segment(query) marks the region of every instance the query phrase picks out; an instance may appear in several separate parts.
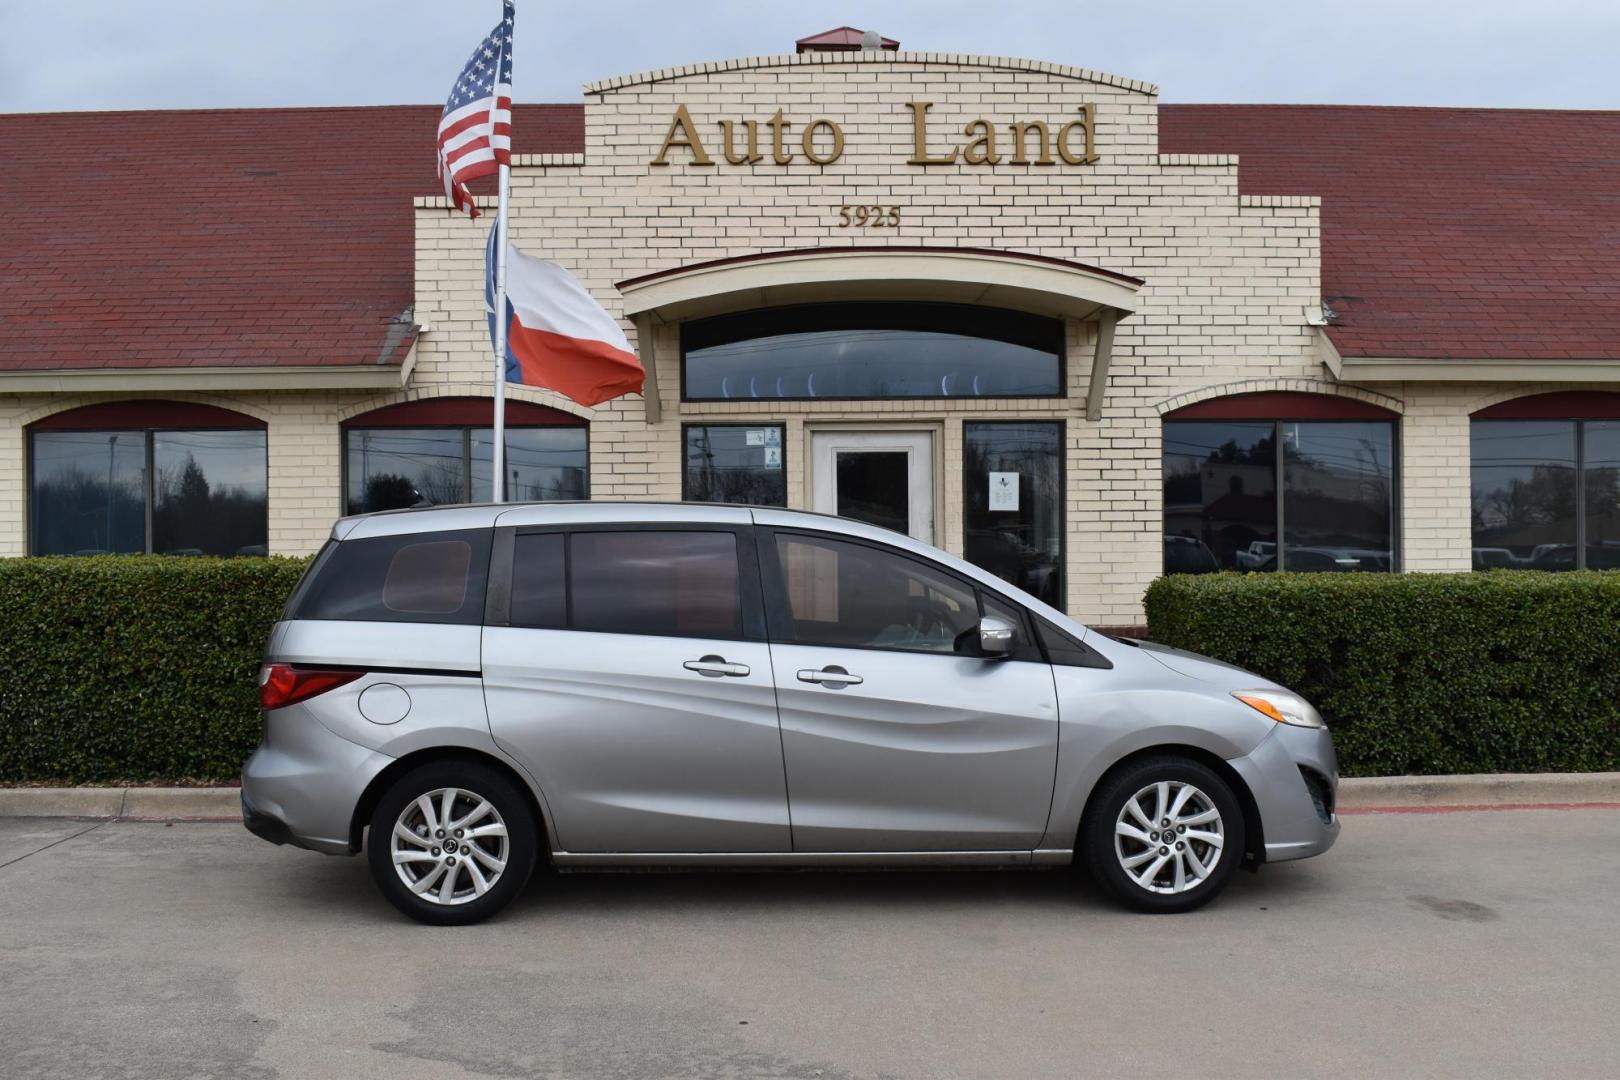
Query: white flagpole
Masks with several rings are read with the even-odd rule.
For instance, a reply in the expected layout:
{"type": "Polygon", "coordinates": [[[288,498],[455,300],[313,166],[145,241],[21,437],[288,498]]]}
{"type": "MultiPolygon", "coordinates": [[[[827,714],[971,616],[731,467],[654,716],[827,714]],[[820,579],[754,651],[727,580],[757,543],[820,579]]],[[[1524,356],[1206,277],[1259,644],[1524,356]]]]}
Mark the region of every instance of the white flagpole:
{"type": "MultiPolygon", "coordinates": [[[[505,414],[507,335],[506,300],[506,273],[508,238],[509,165],[503,163],[498,166],[498,208],[496,225],[495,310],[495,379],[493,433],[493,470],[492,501],[497,504],[506,501],[505,468],[505,414]]],[[[500,74],[504,66],[506,42],[513,35],[508,25],[495,68],[495,96],[491,103],[490,128],[489,134],[492,144],[494,139],[494,114],[499,102],[500,74]]]]}
{"type": "Polygon", "coordinates": [[[505,459],[504,451],[507,341],[506,284],[509,166],[501,164],[498,173],[499,198],[496,225],[495,310],[495,376],[493,438],[493,475],[492,502],[503,503],[506,498],[504,477],[505,459]]]}

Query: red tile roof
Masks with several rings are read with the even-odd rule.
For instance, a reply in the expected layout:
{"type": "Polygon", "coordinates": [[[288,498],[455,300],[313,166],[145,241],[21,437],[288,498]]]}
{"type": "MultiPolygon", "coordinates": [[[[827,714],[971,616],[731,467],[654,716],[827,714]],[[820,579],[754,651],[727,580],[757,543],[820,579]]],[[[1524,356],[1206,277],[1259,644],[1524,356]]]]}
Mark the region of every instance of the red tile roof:
{"type": "MultiPolygon", "coordinates": [[[[398,363],[411,339],[392,322],[413,302],[413,196],[436,192],[431,163],[438,107],[0,115],[0,370],[398,363]]],[[[1168,153],[1240,153],[1240,188],[1247,193],[1322,195],[1324,295],[1341,317],[1329,332],[1346,356],[1620,359],[1620,112],[1167,105],[1161,108],[1161,147],[1168,153]]],[[[583,148],[583,110],[579,105],[519,105],[514,125],[518,152],[576,152],[583,148]]]]}
{"type": "MultiPolygon", "coordinates": [[[[865,31],[845,25],[796,40],[796,53],[803,53],[813,51],[839,51],[858,50],[861,46],[861,40],[865,31]]],[[[899,41],[879,35],[882,50],[898,51],[899,41]]]]}
{"type": "MultiPolygon", "coordinates": [[[[0,370],[365,364],[401,362],[412,338],[409,324],[391,325],[413,301],[414,195],[436,193],[433,149],[440,107],[0,114],[0,370]]],[[[518,105],[514,124],[518,152],[575,151],[583,144],[583,116],[578,105],[518,105]]]]}
{"type": "Polygon", "coordinates": [[[1344,356],[1549,359],[1620,358],[1620,112],[1339,106],[1165,105],[1160,110],[1160,148],[1167,153],[1238,153],[1240,191],[1257,194],[1321,195],[1323,299],[1340,315],[1328,332],[1344,356]]]}

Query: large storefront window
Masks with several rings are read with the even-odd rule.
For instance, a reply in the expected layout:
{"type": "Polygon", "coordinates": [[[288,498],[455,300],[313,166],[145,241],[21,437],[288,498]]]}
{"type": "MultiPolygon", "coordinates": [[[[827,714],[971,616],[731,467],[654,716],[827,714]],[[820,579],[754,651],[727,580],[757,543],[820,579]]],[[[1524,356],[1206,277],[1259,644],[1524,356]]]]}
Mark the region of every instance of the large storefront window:
{"type": "MultiPolygon", "coordinates": [[[[489,424],[491,404],[488,400],[455,398],[422,401],[381,409],[354,419],[343,431],[346,514],[421,506],[490,501],[493,493],[493,429],[489,424]]],[[[513,501],[578,500],[588,498],[588,429],[576,418],[541,406],[509,401],[506,420],[506,499],[513,501]]]]}
{"type": "Polygon", "coordinates": [[[1274,401],[1208,403],[1210,408],[1195,406],[1183,413],[1210,419],[1167,420],[1163,429],[1164,563],[1166,573],[1198,573],[1218,570],[1383,571],[1395,569],[1395,425],[1389,420],[1344,418],[1284,420],[1220,419],[1220,414],[1258,413],[1270,408],[1315,408],[1319,413],[1339,410],[1294,399],[1309,395],[1276,395],[1274,401]]]}
{"type": "Polygon", "coordinates": [[[1196,573],[1222,569],[1257,569],[1277,555],[1277,516],[1275,424],[1267,423],[1174,422],[1164,424],[1163,445],[1164,568],[1166,573],[1196,573]]]}
{"type": "Polygon", "coordinates": [[[267,548],[267,446],[265,430],[244,416],[201,406],[133,402],[94,406],[53,417],[30,429],[30,552],[37,555],[94,554],[265,555],[267,548]],[[153,423],[232,424],[233,428],[159,428],[132,424],[143,419],[153,423]],[[117,428],[93,425],[118,420],[117,428]]]}
{"type": "Polygon", "coordinates": [[[1062,424],[1046,422],[985,422],[964,424],[964,471],[965,485],[964,558],[1055,607],[1063,608],[1063,515],[1062,424]]]}
{"type": "Polygon", "coordinates": [[[695,401],[748,400],[818,400],[1059,396],[1063,393],[1063,323],[1058,319],[999,309],[938,303],[850,303],[786,307],[696,320],[682,325],[683,398],[695,401]]]}
{"type": "MultiPolygon", "coordinates": [[[[352,428],[345,430],[347,478],[346,512],[351,514],[417,506],[490,501],[493,493],[493,428],[352,428]]],[[[510,501],[579,500],[587,497],[587,429],[569,428],[508,429],[506,436],[506,498],[510,501]]]]}
{"type": "Polygon", "coordinates": [[[1519,419],[1475,419],[1471,426],[1472,562],[1475,569],[1523,568],[1547,570],[1620,569],[1620,419],[1553,419],[1530,417],[1519,419]]]}
{"type": "Polygon", "coordinates": [[[684,500],[782,507],[786,505],[785,430],[781,424],[738,424],[716,425],[690,424],[684,428],[684,500]]]}

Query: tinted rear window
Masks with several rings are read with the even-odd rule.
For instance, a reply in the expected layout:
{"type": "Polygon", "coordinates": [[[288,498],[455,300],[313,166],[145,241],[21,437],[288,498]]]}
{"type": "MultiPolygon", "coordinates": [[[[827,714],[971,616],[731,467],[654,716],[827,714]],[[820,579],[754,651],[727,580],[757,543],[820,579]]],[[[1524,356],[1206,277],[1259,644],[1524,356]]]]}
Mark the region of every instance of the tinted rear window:
{"type": "Polygon", "coordinates": [[[479,624],[482,620],[491,538],[489,530],[463,530],[342,541],[324,554],[295,600],[297,619],[479,624]]]}
{"type": "Polygon", "coordinates": [[[736,537],[732,532],[671,531],[625,531],[572,533],[568,558],[573,628],[578,630],[691,637],[740,638],[742,625],[736,537]]]}

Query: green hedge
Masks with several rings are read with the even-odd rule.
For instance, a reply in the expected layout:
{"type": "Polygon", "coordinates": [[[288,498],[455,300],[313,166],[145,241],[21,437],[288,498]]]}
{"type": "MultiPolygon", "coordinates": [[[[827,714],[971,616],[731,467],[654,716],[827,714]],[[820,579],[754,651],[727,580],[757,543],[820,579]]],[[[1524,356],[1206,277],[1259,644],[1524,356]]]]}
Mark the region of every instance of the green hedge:
{"type": "Polygon", "coordinates": [[[1620,767],[1620,573],[1494,571],[1475,574],[1225,574],[1163,577],[1149,588],[1146,599],[1150,638],[1240,665],[1292,688],[1314,703],[1330,724],[1345,775],[1612,770],[1620,767]]]}
{"type": "Polygon", "coordinates": [[[307,559],[111,557],[0,559],[0,782],[224,781],[234,778],[260,738],[255,672],[270,630],[307,559]]]}
{"type": "MultiPolygon", "coordinates": [[[[1228,574],[1166,577],[1146,594],[1152,638],[1236,663],[1300,691],[1328,717],[1346,775],[1620,769],[1620,573],[1495,572],[1457,575],[1380,575],[1228,574]]],[[[255,673],[267,635],[307,560],[99,557],[0,559],[0,782],[231,781],[259,739],[255,673]]]]}

